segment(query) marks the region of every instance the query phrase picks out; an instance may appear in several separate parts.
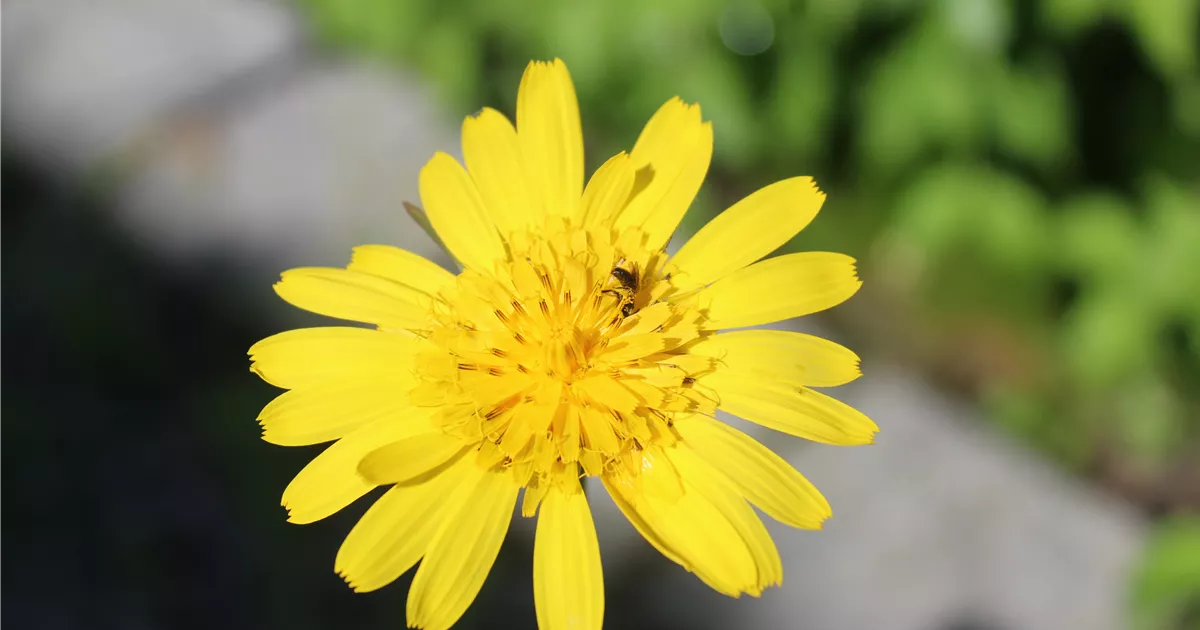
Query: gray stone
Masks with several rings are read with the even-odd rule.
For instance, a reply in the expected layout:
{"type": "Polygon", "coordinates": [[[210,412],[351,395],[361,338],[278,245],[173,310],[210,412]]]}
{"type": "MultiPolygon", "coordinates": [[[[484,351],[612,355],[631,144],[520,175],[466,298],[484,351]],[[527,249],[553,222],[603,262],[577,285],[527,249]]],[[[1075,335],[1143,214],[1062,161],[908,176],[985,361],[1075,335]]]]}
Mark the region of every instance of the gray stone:
{"type": "MultiPolygon", "coordinates": [[[[869,414],[882,428],[876,445],[849,448],[818,445],[730,420],[783,455],[821,489],[833,506],[834,515],[820,532],[796,531],[766,520],[780,550],[786,573],[784,585],[756,599],[733,600],[707,590],[696,578],[680,570],[669,572],[647,596],[666,620],[691,621],[703,627],[926,630],[968,621],[988,628],[1032,630],[1074,628],[1100,630],[1124,628],[1126,580],[1142,539],[1144,521],[1130,505],[1092,490],[989,431],[969,406],[951,402],[907,372],[888,366],[866,364],[867,376],[831,393],[869,414]]],[[[621,519],[611,502],[596,495],[604,552],[654,554],[621,519]]]]}
{"type": "Polygon", "coordinates": [[[211,97],[217,87],[270,66],[296,49],[299,31],[291,13],[276,3],[235,0],[21,0],[5,3],[3,24],[5,140],[50,165],[78,172],[135,144],[150,127],[177,108],[202,96],[211,97]]]}
{"type": "Polygon", "coordinates": [[[185,256],[216,249],[226,254],[254,256],[276,271],[288,265],[343,265],[354,245],[373,242],[398,245],[446,262],[443,255],[403,212],[402,200],[418,201],[417,180],[420,167],[437,150],[455,151],[458,136],[447,132],[427,105],[430,100],[410,83],[396,82],[394,74],[355,66],[309,67],[270,93],[212,118],[196,120],[194,127],[167,139],[130,177],[122,195],[128,223],[168,253],[185,256]]]}

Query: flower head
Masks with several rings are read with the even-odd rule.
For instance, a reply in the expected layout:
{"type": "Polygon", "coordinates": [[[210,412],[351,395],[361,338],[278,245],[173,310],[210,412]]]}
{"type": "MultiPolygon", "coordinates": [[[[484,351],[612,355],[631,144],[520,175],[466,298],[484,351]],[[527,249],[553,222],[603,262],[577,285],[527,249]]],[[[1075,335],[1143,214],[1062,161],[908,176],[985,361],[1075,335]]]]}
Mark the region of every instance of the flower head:
{"type": "Polygon", "coordinates": [[[304,268],[285,272],[275,289],[287,302],[316,313],[373,326],[298,329],[267,338],[251,348],[252,369],[268,382],[287,389],[260,414],[265,440],[286,446],[336,441],[301,471],[282,496],[292,522],[309,523],[336,512],[377,486],[391,486],[367,511],[340,548],[334,567],[356,591],[380,589],[420,562],[408,598],[408,625],[438,630],[456,623],[480,589],[501,545],[521,490],[523,516],[538,516],[533,580],[540,628],[599,628],[604,614],[600,553],[581,477],[597,477],[639,532],[661,552],[722,593],[757,595],[783,578],[780,557],[751,503],[782,523],[816,529],[831,513],[825,498],[793,468],[755,440],[714,418],[718,409],[785,433],[829,444],[869,444],[878,428],[866,416],[810,387],[838,386],[859,376],[857,355],[833,342],[794,332],[738,329],[817,312],[846,300],[860,287],[851,258],[833,253],[795,253],[759,261],[793,237],[815,216],[825,197],[807,176],[785,180],[758,191],[723,212],[670,257],[664,248],[700,187],[711,159],[712,133],[697,107],[673,98],[654,114],[632,150],[607,160],[584,187],[583,145],[575,92],[564,64],[532,62],[520,83],[516,128],[499,112],[486,108],[463,124],[464,166],[438,152],[420,172],[420,195],[429,224],[463,269],[456,275],[412,253],[379,244],[358,247],[346,269],[304,268]]]}

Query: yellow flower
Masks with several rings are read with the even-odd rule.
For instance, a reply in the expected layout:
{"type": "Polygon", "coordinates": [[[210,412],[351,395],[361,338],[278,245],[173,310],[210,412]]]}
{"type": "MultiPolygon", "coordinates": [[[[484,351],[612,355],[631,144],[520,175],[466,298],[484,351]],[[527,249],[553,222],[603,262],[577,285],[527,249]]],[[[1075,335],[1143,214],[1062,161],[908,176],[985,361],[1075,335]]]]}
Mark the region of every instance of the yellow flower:
{"type": "Polygon", "coordinates": [[[414,254],[381,244],[357,247],[347,268],[303,268],[286,271],[274,289],[285,300],[307,311],[373,326],[293,329],[251,347],[252,371],[285,391],[259,417],[267,441],[285,446],[335,442],[300,472],[282,495],[291,522],[310,523],[338,511],[377,486],[390,486],[347,535],[334,566],[356,591],[378,590],[420,562],[407,600],[408,625],[434,630],[451,627],[476,597],[499,551],[521,489],[523,516],[538,516],[533,575],[538,624],[542,630],[600,628],[603,616],[601,558],[581,476],[598,478],[633,525],[659,551],[723,594],[755,594],[783,579],[779,554],[751,504],[789,526],[816,529],[832,512],[822,495],[789,464],[750,437],[713,418],[718,409],[785,433],[829,444],[870,444],[878,427],[862,413],[809,388],[840,385],[859,377],[858,356],[833,342],[794,332],[759,330],[724,332],[822,311],[848,299],[860,286],[851,257],[831,253],[793,253],[759,262],[812,221],[825,197],[807,176],[784,180],[754,193],[719,215],[671,257],[663,250],[701,185],[712,157],[712,130],[697,107],[672,98],[654,114],[629,154],[620,153],[601,166],[584,188],[584,153],[576,95],[565,65],[559,61],[529,64],[519,87],[516,128],[500,113],[488,108],[463,122],[464,167],[440,152],[420,171],[419,188],[428,221],[464,270],[457,276],[414,254]]]}

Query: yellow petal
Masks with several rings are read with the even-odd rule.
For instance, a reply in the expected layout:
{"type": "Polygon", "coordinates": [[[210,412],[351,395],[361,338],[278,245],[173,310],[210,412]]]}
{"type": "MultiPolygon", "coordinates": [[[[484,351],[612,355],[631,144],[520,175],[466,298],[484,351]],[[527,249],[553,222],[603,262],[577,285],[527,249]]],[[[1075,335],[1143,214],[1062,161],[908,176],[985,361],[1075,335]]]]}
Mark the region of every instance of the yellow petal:
{"type": "Polygon", "coordinates": [[[710,330],[744,327],[775,322],[826,310],[850,298],[862,284],[855,272],[855,259],[842,254],[819,252],[804,252],[780,256],[756,263],[726,276],[702,291],[697,298],[698,305],[707,310],[708,319],[703,325],[710,330]]]}
{"type": "MultiPolygon", "coordinates": [[[[668,396],[667,392],[662,389],[643,380],[628,378],[623,378],[620,382],[623,386],[629,389],[639,400],[642,406],[654,409],[660,409],[662,405],[667,401],[668,396]]],[[[678,378],[669,385],[676,386],[681,384],[681,379],[678,378]]]]}
{"type": "Polygon", "coordinates": [[[832,514],[828,503],[816,488],[788,463],[769,449],[745,434],[719,421],[700,415],[695,415],[675,422],[675,428],[683,438],[684,444],[706,461],[719,463],[719,468],[725,480],[743,496],[773,518],[790,526],[807,529],[819,529],[824,521],[832,514]]]}
{"type": "Polygon", "coordinates": [[[642,451],[639,475],[645,495],[660,499],[667,503],[677,500],[684,494],[685,490],[684,480],[681,476],[681,471],[674,465],[672,460],[661,447],[650,445],[642,451]]]}
{"type": "Polygon", "coordinates": [[[289,521],[295,523],[311,523],[337,512],[375,487],[358,474],[357,465],[366,454],[379,447],[415,434],[430,430],[428,410],[412,409],[409,416],[400,420],[389,418],[377,420],[352,432],[326,449],[301,470],[284,491],[282,502],[289,512],[289,521]]]}
{"type": "Polygon", "coordinates": [[[587,445],[590,450],[608,454],[614,454],[620,449],[620,443],[611,423],[611,416],[591,406],[581,408],[579,417],[583,433],[587,440],[587,445]]]}
{"type": "MultiPolygon", "coordinates": [[[[763,589],[781,584],[783,577],[782,562],[774,542],[760,519],[747,502],[737,493],[723,482],[721,473],[713,466],[688,449],[673,449],[670,455],[681,475],[688,479],[688,491],[701,493],[730,523],[745,543],[757,569],[757,581],[748,592],[757,597],[763,589]]],[[[724,466],[724,462],[719,462],[718,466],[724,466]]]]}
{"type": "Polygon", "coordinates": [[[611,363],[619,363],[639,359],[665,349],[666,345],[664,335],[660,333],[645,333],[641,334],[625,335],[617,338],[598,355],[599,359],[611,363]]]}
{"type": "Polygon", "coordinates": [[[378,485],[419,483],[431,475],[435,476],[462,455],[466,447],[461,439],[447,435],[436,430],[407,437],[403,439],[380,447],[367,454],[358,465],[359,473],[368,481],[378,485]]]}
{"type": "Polygon", "coordinates": [[[508,475],[497,472],[485,472],[476,467],[448,498],[447,514],[431,542],[410,588],[407,605],[408,625],[428,630],[446,630],[458,620],[478,594],[496,558],[511,521],[518,491],[508,475]]]}
{"type": "Polygon", "coordinates": [[[752,375],[796,386],[830,387],[845,384],[861,376],[858,356],[847,348],[816,336],[787,331],[765,330],[743,330],[713,335],[689,347],[689,352],[717,358],[720,369],[742,374],[752,375]]]}
{"type": "Polygon", "coordinates": [[[576,216],[583,188],[584,152],[579,110],[575,90],[566,66],[560,59],[549,62],[532,62],[527,66],[518,90],[517,129],[525,169],[532,186],[530,190],[534,209],[544,216],[576,216]]]}
{"type": "Polygon", "coordinates": [[[627,496],[606,477],[605,484],[618,507],[644,536],[669,558],[679,563],[717,591],[735,597],[744,592],[758,592],[758,571],[755,560],[735,527],[708,499],[689,485],[683,495],[674,500],[662,499],[646,494],[627,496]]]}
{"type": "Polygon", "coordinates": [[[381,374],[392,374],[404,381],[411,380],[411,366],[420,343],[417,337],[363,328],[343,327],[319,327],[293,330],[277,334],[260,341],[250,348],[251,370],[268,382],[278,387],[291,389],[328,382],[371,379],[381,374]]]}
{"type": "Polygon", "coordinates": [[[644,537],[652,546],[670,560],[682,566],[690,571],[689,565],[682,555],[669,544],[638,512],[627,497],[624,490],[616,486],[613,479],[609,477],[602,478],[606,489],[622,513],[630,522],[638,533],[644,537]]]}
{"type": "Polygon", "coordinates": [[[326,316],[374,324],[388,329],[421,329],[427,327],[426,318],[429,308],[429,297],[407,286],[376,276],[338,268],[298,268],[284,272],[273,288],[281,298],[297,307],[326,316]]]}
{"type": "Polygon", "coordinates": [[[511,122],[502,113],[490,108],[484,108],[478,114],[466,118],[461,129],[465,165],[480,193],[487,211],[502,235],[512,234],[515,230],[529,227],[534,221],[529,192],[530,184],[523,169],[517,133],[511,122]]]}
{"type": "Polygon", "coordinates": [[[347,268],[352,271],[378,276],[409,286],[431,296],[436,296],[441,289],[453,286],[455,276],[435,263],[419,255],[396,247],[384,245],[364,245],[354,248],[351,261],[347,268]]]}
{"type": "Polygon", "coordinates": [[[637,397],[628,389],[622,386],[619,381],[615,380],[607,374],[595,374],[577,381],[573,385],[576,392],[607,408],[626,413],[631,413],[640,403],[637,397]]]}
{"type": "Polygon", "coordinates": [[[879,427],[866,416],[846,404],[807,388],[795,388],[753,377],[718,371],[700,378],[700,382],[716,390],[720,399],[720,409],[749,421],[802,438],[834,445],[859,445],[872,443],[879,427]]]}
{"type": "Polygon", "coordinates": [[[511,412],[512,418],[507,427],[503,437],[497,445],[504,454],[515,455],[523,449],[535,435],[533,424],[534,418],[540,418],[548,422],[554,408],[547,405],[522,405],[511,412]]]}
{"type": "Polygon", "coordinates": [[[534,552],[534,594],[539,630],[600,630],[603,621],[604,603],[603,578],[596,531],[586,497],[575,479],[567,492],[555,486],[544,498],[538,518],[534,552]]]}
{"type": "Polygon", "coordinates": [[[357,592],[368,592],[389,584],[417,563],[424,554],[444,516],[444,495],[458,484],[465,469],[459,465],[422,484],[409,486],[395,486],[382,495],[366,512],[350,532],[339,549],[335,561],[335,570],[357,592]]]}
{"type": "Polygon", "coordinates": [[[449,155],[438,151],[421,170],[419,178],[420,195],[430,222],[450,252],[465,266],[489,273],[496,262],[506,259],[504,246],[473,182],[459,163],[449,155]]]}
{"type": "Polygon", "coordinates": [[[656,330],[665,331],[664,327],[672,318],[676,317],[675,307],[667,302],[658,302],[639,311],[625,322],[634,324],[622,332],[621,339],[626,338],[630,336],[652,332],[656,330]]]}
{"type": "Polygon", "coordinates": [[[778,182],[759,190],[738,202],[712,220],[688,241],[670,261],[671,283],[681,291],[709,284],[770,254],[791,239],[814,218],[826,198],[810,177],[797,177],[778,182]]]}
{"type": "Polygon", "coordinates": [[[631,193],[635,179],[635,172],[629,157],[625,152],[621,152],[604,163],[589,180],[581,202],[582,225],[586,227],[609,225],[611,218],[622,210],[631,193]]]}
{"type": "Polygon", "coordinates": [[[640,135],[631,153],[631,159],[642,187],[635,184],[634,196],[616,220],[615,228],[619,232],[631,227],[640,227],[647,237],[646,249],[655,250],[665,246],[700,189],[711,161],[713,141],[711,123],[702,122],[699,106],[686,104],[678,98],[672,98],[653,115],[640,135]]]}
{"type": "Polygon", "coordinates": [[[384,418],[403,421],[410,412],[411,406],[405,396],[396,393],[412,387],[411,378],[407,383],[401,379],[376,376],[366,381],[336,381],[290,390],[277,397],[264,408],[258,418],[264,430],[263,439],[270,443],[285,446],[297,446],[322,443],[339,438],[371,422],[384,418]]]}

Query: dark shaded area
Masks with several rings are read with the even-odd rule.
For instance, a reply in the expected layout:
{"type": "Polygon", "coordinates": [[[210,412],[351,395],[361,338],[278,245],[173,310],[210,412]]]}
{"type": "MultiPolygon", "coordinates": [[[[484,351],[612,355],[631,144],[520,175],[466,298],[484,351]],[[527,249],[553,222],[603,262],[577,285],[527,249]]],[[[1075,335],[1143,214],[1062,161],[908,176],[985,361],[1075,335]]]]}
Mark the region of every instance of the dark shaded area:
{"type": "Polygon", "coordinates": [[[46,180],[6,158],[3,173],[4,362],[3,399],[4,623],[14,628],[402,627],[404,587],[399,585],[369,596],[355,596],[332,571],[332,558],[361,505],[311,527],[290,526],[276,500],[289,479],[317,449],[281,449],[259,442],[252,413],[272,397],[272,389],[248,376],[243,356],[250,343],[274,331],[248,300],[231,294],[231,270],[212,265],[189,278],[173,274],[102,220],[106,208],[80,192],[46,180]]]}
{"type": "MultiPolygon", "coordinates": [[[[247,373],[246,348],[278,327],[260,312],[262,295],[241,295],[235,261],[212,262],[186,271],[166,266],[110,224],[103,196],[47,179],[18,161],[6,158],[3,169],[3,339],[4,495],[3,623],[10,628],[290,628],[402,628],[410,574],[376,593],[354,594],[331,569],[336,550],[374,494],[324,521],[305,526],[290,525],[277,499],[290,479],[321,447],[285,449],[262,442],[253,416],[277,391],[247,373]]],[[[481,594],[456,628],[535,628],[532,588],[532,546],[528,536],[510,535],[481,594]]],[[[638,584],[676,566],[656,555],[646,554],[626,572],[608,571],[608,628],[663,628],[670,621],[654,618],[655,602],[639,599],[638,584]]]]}
{"type": "Polygon", "coordinates": [[[1078,146],[1081,174],[1084,181],[1132,194],[1146,166],[1164,167],[1159,158],[1163,147],[1158,144],[1169,135],[1170,119],[1166,88],[1151,70],[1128,31],[1117,24],[1108,22],[1086,32],[1077,44],[1066,51],[1067,68],[1077,117],[1075,130],[1078,146]]]}

